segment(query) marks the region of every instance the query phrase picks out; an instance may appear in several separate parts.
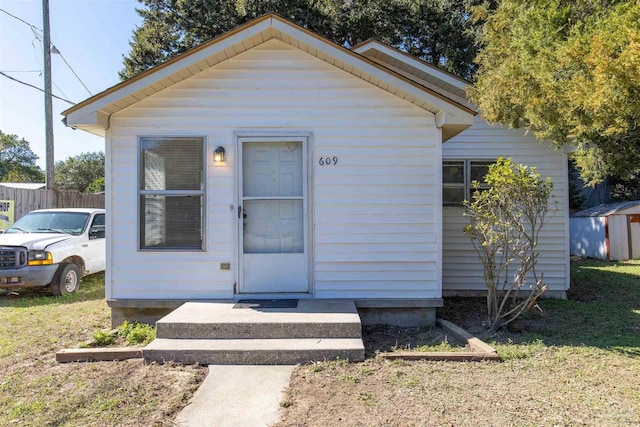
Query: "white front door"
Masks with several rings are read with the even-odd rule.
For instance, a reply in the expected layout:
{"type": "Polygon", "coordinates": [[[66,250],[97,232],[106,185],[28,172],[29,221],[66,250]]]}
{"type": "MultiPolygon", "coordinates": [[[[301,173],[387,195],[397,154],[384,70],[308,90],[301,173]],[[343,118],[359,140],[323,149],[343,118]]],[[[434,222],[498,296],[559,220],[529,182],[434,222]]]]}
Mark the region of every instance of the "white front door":
{"type": "Polygon", "coordinates": [[[271,293],[308,292],[308,261],[306,187],[306,139],[265,140],[239,139],[240,162],[239,203],[241,211],[239,223],[240,268],[240,281],[239,292],[244,293],[271,293]]]}

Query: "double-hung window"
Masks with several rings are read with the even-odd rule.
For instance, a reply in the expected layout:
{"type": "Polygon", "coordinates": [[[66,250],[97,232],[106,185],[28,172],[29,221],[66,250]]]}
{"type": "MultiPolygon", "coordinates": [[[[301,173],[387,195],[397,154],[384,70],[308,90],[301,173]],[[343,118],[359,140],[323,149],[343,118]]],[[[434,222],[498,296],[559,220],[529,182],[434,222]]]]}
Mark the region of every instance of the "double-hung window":
{"type": "Polygon", "coordinates": [[[153,249],[164,250],[202,250],[204,237],[204,216],[205,174],[204,152],[205,140],[201,137],[141,137],[139,147],[140,182],[139,187],[139,248],[145,250],[153,249]]]}
{"type": "Polygon", "coordinates": [[[473,181],[478,181],[480,191],[489,187],[484,181],[484,177],[487,173],[490,165],[494,163],[493,161],[455,160],[447,160],[443,162],[443,206],[462,206],[464,200],[472,200],[474,190],[473,181]]]}

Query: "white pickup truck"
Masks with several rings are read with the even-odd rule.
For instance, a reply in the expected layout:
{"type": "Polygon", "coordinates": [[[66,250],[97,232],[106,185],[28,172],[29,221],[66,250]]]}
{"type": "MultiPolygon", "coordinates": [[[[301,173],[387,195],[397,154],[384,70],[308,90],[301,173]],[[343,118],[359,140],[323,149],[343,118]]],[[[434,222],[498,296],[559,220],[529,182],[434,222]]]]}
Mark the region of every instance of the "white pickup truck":
{"type": "Polygon", "coordinates": [[[105,210],[101,209],[67,208],[69,209],[49,209],[33,211],[23,217],[0,235],[0,288],[11,289],[27,287],[49,287],[52,294],[57,296],[77,291],[82,276],[105,270],[105,210]]]}

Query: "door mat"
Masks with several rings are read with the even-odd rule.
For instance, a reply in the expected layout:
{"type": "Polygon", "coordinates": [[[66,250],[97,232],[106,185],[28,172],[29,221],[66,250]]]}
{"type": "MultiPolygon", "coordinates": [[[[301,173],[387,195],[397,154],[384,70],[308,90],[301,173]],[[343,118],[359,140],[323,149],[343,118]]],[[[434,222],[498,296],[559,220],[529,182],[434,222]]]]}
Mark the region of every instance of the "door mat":
{"type": "Polygon", "coordinates": [[[297,308],[298,299],[241,299],[233,306],[234,309],[239,308],[265,309],[266,308],[297,308]]]}

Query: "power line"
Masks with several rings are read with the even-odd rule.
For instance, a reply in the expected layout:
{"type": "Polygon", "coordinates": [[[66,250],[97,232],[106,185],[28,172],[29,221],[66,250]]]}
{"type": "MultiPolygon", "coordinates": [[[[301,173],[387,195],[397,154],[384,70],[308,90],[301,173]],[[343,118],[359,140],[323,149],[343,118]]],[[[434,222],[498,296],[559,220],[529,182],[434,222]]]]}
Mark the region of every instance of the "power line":
{"type": "Polygon", "coordinates": [[[53,86],[60,92],[63,97],[68,98],[68,97],[60,88],[53,80],[52,82],[53,86]]]}
{"type": "Polygon", "coordinates": [[[2,72],[9,73],[41,73],[44,71],[40,70],[2,70],[2,72]]]}
{"type": "Polygon", "coordinates": [[[10,16],[22,22],[28,26],[33,30],[36,30],[42,33],[42,30],[39,28],[20,18],[12,14],[1,8],[0,7],[0,11],[1,11],[10,16]]]}
{"type": "Polygon", "coordinates": [[[41,29],[18,17],[1,8],[0,7],[0,11],[1,11],[19,21],[29,26],[33,34],[35,39],[39,41],[42,41],[42,31],[41,29]]]}
{"type": "MultiPolygon", "coordinates": [[[[44,70],[3,70],[4,73],[38,73],[42,74],[44,70]]],[[[63,97],[68,98],[69,98],[59,86],[53,81],[52,82],[53,86],[60,92],[63,97]]]]}
{"type": "MultiPolygon", "coordinates": [[[[38,90],[44,93],[45,91],[36,86],[30,84],[17,79],[4,73],[4,72],[0,71],[0,75],[1,75],[11,80],[38,90]]],[[[68,103],[72,105],[76,105],[75,103],[66,99],[57,96],[53,94],[50,95],[55,98],[68,103]]]]}
{"type": "Polygon", "coordinates": [[[62,58],[64,62],[72,72],[74,75],[82,85],[89,94],[89,95],[93,96],[93,93],[89,90],[85,84],[80,78],[73,68],[69,64],[66,59],[60,51],[51,42],[52,48],[53,46],[54,51],[57,51],[57,54],[62,58]]]}
{"type": "MultiPolygon", "coordinates": [[[[53,49],[53,52],[59,55],[62,59],[66,65],[71,71],[76,78],[82,85],[88,93],[92,96],[93,94],[88,88],[75,71],[57,47],[51,41],[50,48],[53,49]]],[[[38,41],[42,41],[41,39],[41,35],[36,32],[42,33],[42,30],[26,21],[12,14],[1,8],[0,7],[0,11],[1,11],[25,24],[30,27],[35,37],[38,41]]]]}

